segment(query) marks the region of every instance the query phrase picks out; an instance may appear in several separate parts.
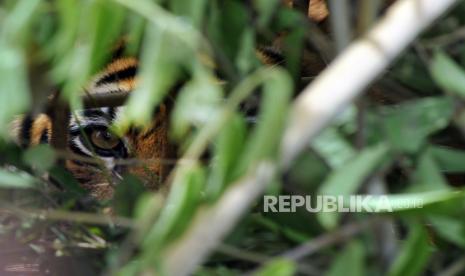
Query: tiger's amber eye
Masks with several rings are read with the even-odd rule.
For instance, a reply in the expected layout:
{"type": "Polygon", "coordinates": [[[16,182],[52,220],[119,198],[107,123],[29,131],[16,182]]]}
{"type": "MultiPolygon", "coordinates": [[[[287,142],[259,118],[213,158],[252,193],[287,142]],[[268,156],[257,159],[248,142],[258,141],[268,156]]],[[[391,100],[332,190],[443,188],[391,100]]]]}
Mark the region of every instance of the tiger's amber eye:
{"type": "Polygon", "coordinates": [[[90,138],[92,143],[96,146],[100,148],[110,150],[118,146],[120,142],[120,140],[117,136],[106,130],[97,130],[93,131],[90,138]]]}

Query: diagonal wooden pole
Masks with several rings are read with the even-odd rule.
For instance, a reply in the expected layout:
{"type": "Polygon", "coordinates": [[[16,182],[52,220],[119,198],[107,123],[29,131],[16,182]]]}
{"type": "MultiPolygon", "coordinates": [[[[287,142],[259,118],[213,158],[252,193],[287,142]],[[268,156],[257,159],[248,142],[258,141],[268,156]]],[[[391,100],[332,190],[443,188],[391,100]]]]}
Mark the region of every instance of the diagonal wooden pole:
{"type": "MultiPolygon", "coordinates": [[[[290,119],[281,144],[281,157],[279,166],[285,169],[290,166],[296,157],[322,129],[330,123],[333,118],[353,102],[363,91],[417,36],[423,30],[459,0],[400,0],[393,4],[381,21],[365,36],[352,44],[310,85],[306,88],[296,100],[293,106],[290,119]]],[[[166,253],[163,259],[163,269],[166,275],[189,275],[201,264],[229,232],[254,201],[264,190],[269,181],[275,172],[275,164],[265,161],[256,167],[255,171],[230,187],[216,204],[200,211],[189,229],[166,253]]]]}

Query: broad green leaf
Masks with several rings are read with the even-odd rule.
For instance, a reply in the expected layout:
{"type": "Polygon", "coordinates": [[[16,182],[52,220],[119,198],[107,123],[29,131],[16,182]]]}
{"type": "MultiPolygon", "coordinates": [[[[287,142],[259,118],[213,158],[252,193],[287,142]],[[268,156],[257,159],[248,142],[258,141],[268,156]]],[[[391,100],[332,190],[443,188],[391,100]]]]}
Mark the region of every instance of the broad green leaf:
{"type": "Polygon", "coordinates": [[[251,30],[246,30],[242,33],[241,44],[237,56],[236,61],[236,65],[239,70],[241,74],[246,74],[259,64],[256,57],[255,38],[255,33],[251,30]]]}
{"type": "Polygon", "coordinates": [[[192,22],[195,27],[201,28],[207,6],[208,0],[192,0],[188,1],[182,0],[173,0],[168,3],[171,5],[171,10],[175,13],[181,16],[191,22],[192,22]]]}
{"type": "Polygon", "coordinates": [[[365,250],[362,244],[358,241],[353,241],[345,247],[343,251],[338,254],[332,263],[330,269],[326,272],[326,276],[342,276],[340,275],[349,276],[361,276],[366,275],[365,270],[365,265],[364,261],[365,255],[365,250]]]}
{"type": "Polygon", "coordinates": [[[443,172],[452,173],[460,173],[465,172],[465,152],[455,149],[439,146],[432,146],[430,149],[431,153],[435,160],[437,164],[443,172]]]}
{"type": "Polygon", "coordinates": [[[258,118],[258,123],[247,138],[243,156],[238,160],[236,172],[241,175],[249,170],[256,162],[265,158],[269,158],[276,154],[282,131],[287,115],[287,111],[292,89],[292,82],[288,75],[283,70],[275,69],[270,72],[264,85],[262,94],[261,111],[258,118]]]}
{"type": "Polygon", "coordinates": [[[231,171],[234,166],[237,159],[242,152],[246,133],[246,126],[245,121],[241,115],[237,115],[232,119],[230,120],[220,133],[214,145],[214,156],[212,160],[211,171],[207,184],[206,189],[207,198],[214,200],[220,196],[231,180],[231,171]]]}
{"type": "Polygon", "coordinates": [[[13,120],[14,116],[24,112],[30,106],[30,93],[28,85],[28,81],[26,63],[25,57],[22,49],[5,45],[0,42],[0,125],[0,134],[5,137],[8,133],[8,124],[13,120]]]}
{"type": "Polygon", "coordinates": [[[417,151],[424,142],[427,136],[447,126],[453,113],[453,103],[451,99],[446,97],[437,97],[435,98],[426,98],[405,103],[394,107],[384,108],[382,113],[383,119],[383,126],[385,134],[391,144],[395,149],[409,153],[413,153],[417,151]]]}
{"type": "Polygon", "coordinates": [[[121,34],[122,29],[126,13],[126,10],[120,6],[112,4],[108,1],[95,1],[95,4],[91,8],[90,20],[86,29],[88,33],[90,29],[89,40],[91,47],[90,60],[91,60],[88,74],[94,74],[100,70],[103,66],[105,61],[107,61],[111,53],[112,52],[108,50],[113,48],[117,40],[121,34]]]}
{"type": "Polygon", "coordinates": [[[30,175],[22,171],[9,171],[4,169],[0,169],[0,188],[34,188],[37,181],[30,175]]]}
{"type": "Polygon", "coordinates": [[[348,141],[344,139],[342,135],[338,132],[336,128],[327,128],[315,138],[312,142],[312,147],[327,163],[332,169],[336,169],[347,163],[351,159],[356,155],[356,152],[348,141]]]}
{"type": "Polygon", "coordinates": [[[415,171],[411,180],[412,184],[407,188],[406,192],[409,193],[421,192],[430,191],[441,190],[445,190],[449,189],[447,182],[444,178],[439,169],[435,161],[429,151],[425,151],[420,157],[418,161],[417,167],[415,171]]]}
{"type": "Polygon", "coordinates": [[[429,216],[428,220],[430,221],[434,228],[437,233],[443,238],[465,249],[465,226],[462,219],[458,218],[439,216],[429,216]]]}
{"type": "Polygon", "coordinates": [[[185,50],[180,49],[176,43],[176,39],[163,30],[157,29],[152,26],[148,26],[146,30],[147,31],[143,45],[139,77],[139,83],[137,88],[129,97],[124,114],[116,123],[115,131],[120,134],[125,132],[131,125],[144,126],[150,123],[152,118],[152,114],[155,108],[164,98],[177,79],[178,75],[178,67],[181,59],[187,58],[185,50]]]}
{"type": "Polygon", "coordinates": [[[411,228],[407,241],[405,243],[402,247],[400,252],[389,271],[389,276],[410,276],[421,275],[432,253],[432,250],[429,245],[428,236],[424,226],[416,222],[411,228]]]}
{"type": "Polygon", "coordinates": [[[201,72],[202,68],[198,68],[197,72],[193,79],[183,86],[176,100],[176,104],[172,113],[172,133],[175,138],[179,139],[186,135],[188,131],[191,127],[195,127],[199,128],[209,122],[216,117],[219,111],[219,108],[222,103],[222,92],[219,86],[213,83],[213,80],[205,73],[201,72]]]}
{"type": "Polygon", "coordinates": [[[289,260],[283,259],[278,259],[268,263],[262,268],[253,275],[258,276],[288,276],[295,275],[296,269],[297,271],[297,266],[295,262],[289,260]]]}
{"type": "Polygon", "coordinates": [[[73,175],[70,171],[64,168],[57,166],[55,166],[49,170],[50,177],[60,185],[60,187],[63,187],[65,191],[71,192],[72,196],[76,197],[77,195],[80,196],[87,194],[87,192],[83,188],[77,181],[73,175]]]}
{"type": "Polygon", "coordinates": [[[2,44],[9,43],[12,45],[18,45],[24,43],[24,36],[28,33],[27,31],[37,10],[40,6],[41,2],[40,0],[21,0],[16,2],[16,4],[2,23],[2,28],[0,34],[2,44]]]}
{"type": "Polygon", "coordinates": [[[279,4],[279,0],[254,0],[253,2],[254,6],[258,12],[259,14],[258,25],[262,28],[266,27],[269,23],[272,17],[274,12],[279,4]]]}
{"type": "Polygon", "coordinates": [[[122,181],[116,186],[114,198],[113,202],[114,208],[117,214],[130,217],[133,215],[136,203],[138,199],[146,190],[144,187],[142,182],[136,177],[132,175],[125,175],[122,181]]]}
{"type": "MultiPolygon", "coordinates": [[[[379,145],[367,148],[354,157],[353,160],[335,170],[330,174],[322,185],[317,195],[347,196],[356,192],[364,180],[380,166],[385,161],[389,159],[389,149],[387,145],[383,144],[379,144],[379,145]]],[[[321,212],[316,215],[323,226],[330,229],[336,227],[340,214],[336,212],[321,212]]]]}
{"type": "Polygon", "coordinates": [[[50,169],[55,163],[56,159],[56,155],[53,149],[49,145],[43,144],[30,148],[24,152],[23,157],[24,162],[30,166],[35,169],[40,173],[43,173],[50,169]]]}
{"type": "Polygon", "coordinates": [[[435,82],[443,89],[448,92],[453,93],[463,98],[465,97],[465,73],[463,69],[449,57],[443,52],[439,50],[435,52],[430,68],[431,74],[435,82]]]}
{"type": "MultiPolygon", "coordinates": [[[[143,248],[149,252],[158,252],[163,244],[170,242],[185,230],[195,212],[198,202],[199,204],[201,190],[205,182],[205,177],[203,168],[198,165],[190,164],[178,168],[165,206],[160,215],[159,219],[146,236],[143,242],[143,248]]],[[[151,259],[154,255],[149,254],[151,259]]]]}

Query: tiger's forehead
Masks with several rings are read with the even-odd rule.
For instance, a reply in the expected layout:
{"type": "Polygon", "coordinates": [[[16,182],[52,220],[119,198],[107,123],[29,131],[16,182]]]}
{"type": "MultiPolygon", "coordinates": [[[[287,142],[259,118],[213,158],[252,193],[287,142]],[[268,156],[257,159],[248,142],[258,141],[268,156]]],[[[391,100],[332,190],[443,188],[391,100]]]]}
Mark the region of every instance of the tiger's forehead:
{"type": "Polygon", "coordinates": [[[116,60],[111,63],[100,73],[93,79],[88,88],[87,91],[90,94],[97,94],[117,92],[125,91],[129,92],[135,89],[136,83],[136,77],[138,66],[138,62],[135,58],[129,57],[127,58],[123,58],[116,60]]]}

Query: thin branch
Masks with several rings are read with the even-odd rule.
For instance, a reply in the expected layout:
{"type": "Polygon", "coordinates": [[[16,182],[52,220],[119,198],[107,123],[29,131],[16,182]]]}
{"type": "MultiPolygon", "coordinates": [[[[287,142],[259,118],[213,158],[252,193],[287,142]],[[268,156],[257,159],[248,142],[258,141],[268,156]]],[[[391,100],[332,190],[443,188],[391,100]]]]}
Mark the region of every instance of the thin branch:
{"type": "Polygon", "coordinates": [[[116,226],[128,228],[132,228],[135,227],[135,223],[130,219],[122,217],[118,217],[88,213],[80,212],[74,212],[59,210],[52,209],[48,210],[26,209],[21,208],[17,208],[10,206],[4,206],[0,209],[0,213],[7,213],[18,216],[25,217],[34,218],[44,220],[50,220],[65,221],[77,223],[81,223],[101,225],[108,226],[116,226]]]}
{"type": "Polygon", "coordinates": [[[358,223],[353,223],[343,226],[338,229],[318,237],[300,245],[297,247],[284,253],[280,257],[286,258],[297,261],[305,257],[307,257],[321,250],[322,249],[341,242],[346,240],[361,232],[363,230],[374,223],[375,220],[371,219],[358,223]]]}

